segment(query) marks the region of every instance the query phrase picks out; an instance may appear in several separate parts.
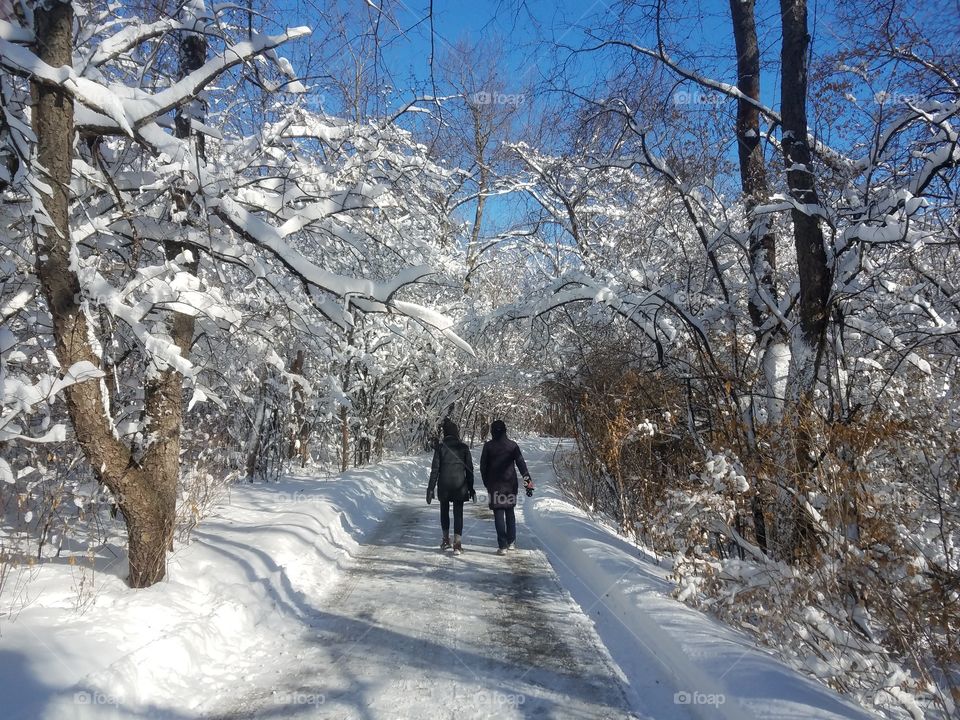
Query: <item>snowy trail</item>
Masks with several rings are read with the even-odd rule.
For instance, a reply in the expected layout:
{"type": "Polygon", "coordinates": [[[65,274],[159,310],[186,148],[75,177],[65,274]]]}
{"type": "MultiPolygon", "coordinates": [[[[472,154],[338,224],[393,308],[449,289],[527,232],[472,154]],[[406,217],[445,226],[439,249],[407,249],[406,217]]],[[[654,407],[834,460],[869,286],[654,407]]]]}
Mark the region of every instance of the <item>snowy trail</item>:
{"type": "Polygon", "coordinates": [[[408,491],[396,501],[331,590],[318,597],[302,594],[298,614],[304,620],[305,632],[259,649],[261,672],[247,680],[249,692],[235,704],[211,716],[219,720],[266,718],[344,718],[366,720],[417,718],[641,718],[645,720],[781,720],[785,718],[867,720],[870,714],[756,648],[751,639],[672,599],[668,573],[619,536],[566,501],[557,487],[552,463],[556,442],[536,439],[522,445],[538,489],[533,501],[522,496],[517,515],[519,553],[497,557],[492,515],[482,503],[466,506],[463,557],[439,552],[438,509],[408,491]]]}
{"type": "Polygon", "coordinates": [[[522,497],[518,518],[519,553],[498,557],[491,514],[482,503],[465,507],[465,555],[439,553],[438,507],[422,502],[429,456],[401,458],[328,478],[306,475],[276,483],[238,486],[172,558],[168,581],[134,594],[122,582],[123,568],[91,576],[67,564],[47,564],[34,582],[35,598],[0,635],[0,682],[6,692],[2,720],[62,720],[326,718],[369,720],[415,718],[634,718],[656,720],[871,720],[872,714],[756,647],[753,638],[675,600],[668,570],[605,524],[567,501],[554,479],[555,440],[535,438],[520,441],[538,487],[534,499],[522,497]],[[92,583],[85,612],[75,611],[77,582],[92,583]]]}
{"type": "MultiPolygon", "coordinates": [[[[438,509],[409,498],[400,503],[381,525],[334,592],[309,614],[310,629],[295,645],[295,658],[271,658],[265,648],[263,665],[278,668],[261,679],[263,688],[217,718],[328,717],[364,719],[432,717],[467,718],[631,718],[630,702],[620,674],[584,614],[563,589],[541,550],[527,549],[506,557],[496,556],[492,515],[483,505],[468,505],[465,514],[465,554],[459,558],[438,552],[438,509]]],[[[520,544],[526,540],[521,526],[520,544]]]]}

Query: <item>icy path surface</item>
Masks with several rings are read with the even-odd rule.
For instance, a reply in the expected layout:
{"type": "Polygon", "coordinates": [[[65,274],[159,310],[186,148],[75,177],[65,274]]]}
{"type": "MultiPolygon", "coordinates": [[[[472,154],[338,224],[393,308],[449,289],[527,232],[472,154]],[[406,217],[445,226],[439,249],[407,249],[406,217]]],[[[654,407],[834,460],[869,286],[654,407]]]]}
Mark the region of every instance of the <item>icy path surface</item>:
{"type": "Polygon", "coordinates": [[[607,525],[572,505],[557,488],[552,462],[558,441],[534,438],[520,441],[538,487],[534,499],[522,498],[518,518],[518,554],[498,557],[491,514],[482,503],[466,507],[465,555],[439,553],[438,506],[423,501],[430,456],[401,458],[334,476],[291,476],[278,483],[238,485],[172,555],[166,581],[135,593],[125,586],[122,547],[101,547],[96,571],[66,562],[49,562],[39,568],[15,620],[0,625],[0,720],[155,720],[328,718],[369,720],[415,718],[638,718],[648,720],[867,720],[875,716],[756,647],[751,637],[673,599],[669,570],[607,525]]]}
{"type": "Polygon", "coordinates": [[[210,715],[218,720],[265,718],[356,718],[362,720],[423,718],[640,718],[644,720],[782,720],[786,719],[869,720],[869,713],[755,647],[750,638],[672,599],[668,571],[607,527],[566,501],[556,486],[553,465],[556,442],[538,439],[521,444],[539,488],[533,500],[522,497],[517,513],[519,552],[497,557],[492,515],[483,503],[465,506],[464,556],[439,552],[438,505],[426,506],[419,495],[403,494],[362,546],[333,589],[320,597],[300,596],[304,632],[260,647],[252,659],[264,670],[246,678],[248,693],[223,711],[210,715]]]}
{"type": "Polygon", "coordinates": [[[270,658],[270,648],[264,648],[263,668],[283,667],[282,674],[270,673],[262,690],[246,698],[236,709],[215,717],[230,718],[288,717],[385,718],[631,718],[630,704],[620,675],[586,617],[563,590],[542,552],[528,548],[506,557],[496,556],[492,515],[482,504],[465,506],[465,553],[459,557],[437,550],[439,534],[438,509],[410,499],[401,503],[386,519],[338,587],[312,615],[309,631],[295,645],[297,658],[270,658]]]}

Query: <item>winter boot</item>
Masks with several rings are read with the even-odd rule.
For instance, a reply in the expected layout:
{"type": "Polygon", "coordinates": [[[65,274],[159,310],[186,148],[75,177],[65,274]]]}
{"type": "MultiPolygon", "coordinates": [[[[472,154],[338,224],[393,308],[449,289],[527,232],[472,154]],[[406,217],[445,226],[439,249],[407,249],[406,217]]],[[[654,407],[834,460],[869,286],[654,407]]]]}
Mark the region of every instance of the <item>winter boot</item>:
{"type": "Polygon", "coordinates": [[[453,547],[454,555],[460,555],[463,551],[462,547],[461,536],[454,534],[454,540],[453,547]]]}
{"type": "Polygon", "coordinates": [[[451,548],[450,540],[448,535],[444,535],[440,546],[441,552],[451,548]]]}

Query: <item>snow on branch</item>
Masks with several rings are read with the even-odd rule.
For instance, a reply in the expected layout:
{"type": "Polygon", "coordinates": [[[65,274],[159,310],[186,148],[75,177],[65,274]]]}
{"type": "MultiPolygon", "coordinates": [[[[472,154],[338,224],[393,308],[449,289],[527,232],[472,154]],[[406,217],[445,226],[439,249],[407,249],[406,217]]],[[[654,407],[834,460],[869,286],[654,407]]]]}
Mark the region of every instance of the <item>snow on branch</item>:
{"type": "Polygon", "coordinates": [[[155,22],[143,24],[139,23],[125,27],[114,35],[100,43],[98,47],[90,54],[83,66],[99,67],[119,57],[144,42],[155,38],[169,32],[185,29],[183,24],[177,18],[165,18],[155,22]]]}
{"type": "Polygon", "coordinates": [[[38,443],[59,442],[66,438],[66,426],[59,423],[53,426],[42,436],[29,436],[23,434],[23,428],[14,421],[19,415],[30,413],[36,405],[43,403],[52,403],[58,394],[68,387],[81,382],[94,380],[98,381],[106,374],[89,361],[84,360],[75,363],[65,370],[59,378],[49,374],[44,375],[34,384],[14,375],[4,375],[0,384],[3,412],[0,416],[0,443],[15,440],[38,443]]]}
{"type": "Polygon", "coordinates": [[[252,39],[232,45],[178,82],[154,95],[117,84],[104,85],[81,76],[71,67],[54,68],[42,61],[31,51],[0,37],[0,67],[14,74],[37,81],[61,87],[66,90],[80,103],[97,114],[78,117],[78,129],[108,134],[124,133],[133,137],[136,130],[177,107],[186,100],[195,96],[217,77],[227,70],[290,41],[310,34],[310,28],[296,27],[278,35],[253,35],[252,39]]]}
{"type": "MultiPolygon", "coordinates": [[[[429,266],[409,267],[399,272],[390,281],[380,282],[339,275],[319,267],[285,240],[288,233],[301,229],[304,223],[285,223],[281,228],[277,228],[248,211],[233,199],[224,196],[211,210],[232,229],[248,241],[267,251],[295,276],[310,288],[320,290],[342,298],[367,312],[387,312],[391,309],[437,329],[449,340],[468,353],[473,354],[472,348],[451,330],[453,321],[445,315],[414,303],[395,300],[393,296],[402,288],[417,282],[434,272],[429,266]]],[[[335,310],[326,303],[314,298],[320,311],[344,330],[354,324],[350,315],[343,307],[335,310]]]]}
{"type": "Polygon", "coordinates": [[[0,39],[11,42],[18,43],[32,43],[34,40],[34,34],[29,30],[6,20],[0,19],[0,39]]]}
{"type": "Polygon", "coordinates": [[[257,245],[267,250],[294,274],[312,285],[342,297],[357,295],[371,298],[385,303],[402,287],[417,281],[432,272],[430,268],[423,266],[406,270],[387,283],[381,283],[338,275],[317,266],[285,241],[286,233],[249,212],[229,197],[223,197],[213,211],[233,229],[257,245]]]}

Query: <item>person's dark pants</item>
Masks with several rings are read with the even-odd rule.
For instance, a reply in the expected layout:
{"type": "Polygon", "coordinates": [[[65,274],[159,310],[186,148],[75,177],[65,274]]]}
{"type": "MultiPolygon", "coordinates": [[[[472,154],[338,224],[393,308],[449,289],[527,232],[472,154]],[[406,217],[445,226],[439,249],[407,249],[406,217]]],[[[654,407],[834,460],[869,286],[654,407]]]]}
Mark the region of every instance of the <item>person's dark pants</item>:
{"type": "MultiPolygon", "coordinates": [[[[454,534],[458,535],[462,535],[463,527],[463,514],[464,502],[453,501],[454,530],[454,534]]],[[[441,526],[445,538],[449,535],[450,522],[449,511],[451,502],[443,499],[440,503],[441,526]]]]}
{"type": "Polygon", "coordinates": [[[494,516],[499,548],[506,548],[516,540],[516,526],[515,509],[512,507],[504,508],[494,509],[494,516]]]}

